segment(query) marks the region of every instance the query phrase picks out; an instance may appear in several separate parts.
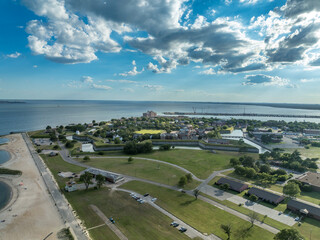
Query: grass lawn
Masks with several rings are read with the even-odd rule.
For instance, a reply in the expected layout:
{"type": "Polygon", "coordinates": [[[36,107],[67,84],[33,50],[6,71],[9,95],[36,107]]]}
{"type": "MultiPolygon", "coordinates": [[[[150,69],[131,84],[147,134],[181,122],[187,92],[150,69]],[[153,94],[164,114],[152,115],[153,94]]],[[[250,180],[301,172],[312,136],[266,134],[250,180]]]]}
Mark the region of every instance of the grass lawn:
{"type": "Polygon", "coordinates": [[[301,226],[298,226],[298,224],[294,225],[293,227],[298,230],[305,239],[311,239],[315,240],[320,238],[320,221],[318,220],[313,219],[309,218],[306,218],[302,220],[302,222],[301,226]]]}
{"type": "Polygon", "coordinates": [[[35,145],[33,146],[37,149],[44,150],[61,150],[61,149],[59,146],[58,149],[54,149],[52,148],[58,144],[55,143],[51,145],[47,145],[35,146],[35,145]]]}
{"type": "Polygon", "coordinates": [[[226,235],[220,227],[221,224],[232,224],[232,232],[231,239],[238,239],[243,235],[248,240],[269,240],[273,239],[273,234],[261,228],[254,226],[249,230],[246,230],[252,225],[248,222],[209,204],[199,199],[197,200],[193,197],[183,193],[141,182],[132,181],[122,185],[123,188],[130,189],[140,193],[148,192],[153,196],[158,198],[156,203],[179,218],[195,228],[201,232],[210,234],[213,233],[223,239],[227,239],[226,235]]]}
{"type": "MultiPolygon", "coordinates": [[[[177,185],[180,177],[186,175],[186,173],[175,167],[160,163],[150,161],[146,160],[136,159],[133,157],[134,159],[132,163],[128,163],[127,158],[91,158],[91,160],[84,162],[88,165],[94,167],[111,171],[131,176],[133,176],[165,184],[173,186],[177,185]]],[[[193,181],[185,186],[186,189],[193,189],[201,183],[193,179],[193,181]]]]}
{"type": "Polygon", "coordinates": [[[174,149],[169,151],[155,151],[151,153],[147,154],[139,154],[135,156],[140,157],[144,157],[151,158],[164,161],[178,165],[188,170],[194,174],[201,179],[205,179],[214,171],[230,168],[229,162],[231,158],[237,158],[244,155],[249,155],[258,158],[258,154],[231,152],[215,151],[218,153],[214,154],[210,151],[202,150],[178,149],[174,149]]]}
{"type": "Polygon", "coordinates": [[[67,181],[68,180],[57,175],[59,171],[60,172],[66,172],[68,171],[78,173],[84,170],[85,168],[73,165],[68,163],[64,161],[63,160],[60,155],[55,156],[51,157],[47,155],[43,154],[40,154],[40,155],[45,162],[47,166],[55,177],[58,184],[60,188],[64,188],[67,181]]]}
{"type": "Polygon", "coordinates": [[[165,132],[165,130],[161,130],[147,129],[143,129],[139,131],[135,131],[135,133],[140,134],[160,134],[164,132],[165,132]]]}
{"type": "MultiPolygon", "coordinates": [[[[96,226],[101,225],[103,222],[88,205],[92,204],[96,205],[108,218],[113,217],[116,223],[115,224],[128,239],[144,240],[155,239],[173,239],[189,239],[185,234],[181,234],[178,230],[170,226],[171,219],[164,215],[154,208],[147,204],[140,204],[131,198],[128,193],[113,191],[111,191],[107,188],[103,188],[99,190],[78,191],[65,194],[68,200],[84,222],[85,226],[89,228],[96,226]]],[[[102,226],[88,231],[90,235],[94,240],[109,239],[118,239],[116,235],[106,226],[102,226]]]]}
{"type": "Polygon", "coordinates": [[[303,157],[312,158],[319,158],[320,154],[320,148],[318,147],[313,147],[311,145],[309,149],[303,148],[284,149],[285,151],[286,152],[291,153],[296,150],[298,150],[301,154],[303,157]]]}

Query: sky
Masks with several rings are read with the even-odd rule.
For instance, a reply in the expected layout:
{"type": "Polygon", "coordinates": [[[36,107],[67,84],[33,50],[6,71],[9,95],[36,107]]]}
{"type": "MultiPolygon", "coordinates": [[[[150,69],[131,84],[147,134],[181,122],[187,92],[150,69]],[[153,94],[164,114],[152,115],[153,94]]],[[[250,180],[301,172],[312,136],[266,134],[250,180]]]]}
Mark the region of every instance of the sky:
{"type": "Polygon", "coordinates": [[[235,102],[320,103],[320,0],[112,0],[0,0],[0,99],[70,99],[93,100],[130,100],[235,102]]]}

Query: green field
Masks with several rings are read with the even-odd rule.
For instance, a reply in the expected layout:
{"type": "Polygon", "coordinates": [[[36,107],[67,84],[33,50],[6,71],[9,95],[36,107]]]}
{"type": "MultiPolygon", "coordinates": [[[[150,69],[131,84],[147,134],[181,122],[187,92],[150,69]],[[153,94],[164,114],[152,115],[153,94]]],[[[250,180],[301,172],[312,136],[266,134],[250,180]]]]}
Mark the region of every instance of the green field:
{"type": "Polygon", "coordinates": [[[210,151],[202,150],[178,149],[167,151],[155,151],[151,153],[147,154],[139,154],[135,156],[139,157],[143,157],[155,159],[164,161],[178,165],[188,170],[194,174],[201,179],[205,179],[214,171],[230,168],[229,162],[231,158],[235,157],[236,158],[245,155],[249,155],[258,158],[258,154],[247,154],[235,152],[231,152],[215,151],[218,153],[214,154],[210,151]]]}
{"type": "MultiPolygon", "coordinates": [[[[186,175],[186,173],[175,167],[160,163],[150,161],[146,160],[136,159],[133,157],[134,159],[132,163],[128,163],[127,158],[91,158],[91,160],[84,162],[88,165],[94,167],[111,171],[127,175],[145,179],[173,186],[177,185],[180,177],[186,175]]],[[[193,181],[185,186],[186,189],[193,189],[201,183],[193,179],[193,181]]]]}
{"type": "MultiPolygon", "coordinates": [[[[164,240],[169,239],[189,239],[185,234],[181,234],[178,230],[170,226],[172,220],[147,204],[140,204],[130,197],[128,193],[112,191],[106,188],[98,190],[78,191],[65,194],[68,200],[84,222],[85,226],[89,228],[100,225],[104,223],[88,205],[92,204],[96,205],[108,218],[112,216],[116,223],[116,225],[124,235],[130,239],[143,240],[156,239],[160,239],[164,240]]],[[[116,235],[106,226],[102,226],[88,231],[90,235],[94,240],[109,239],[118,239],[116,235]]]]}
{"type": "Polygon", "coordinates": [[[165,130],[161,130],[147,129],[141,129],[143,130],[135,131],[135,133],[140,134],[160,134],[164,132],[165,132],[165,130]]]}
{"type": "Polygon", "coordinates": [[[60,155],[55,156],[51,157],[47,155],[43,154],[40,154],[40,155],[45,162],[47,166],[55,177],[58,184],[60,188],[64,188],[67,181],[68,180],[57,175],[60,172],[66,172],[68,171],[78,173],[84,170],[85,168],[70,164],[64,161],[63,160],[60,155]]]}
{"type": "Polygon", "coordinates": [[[132,181],[124,184],[122,187],[128,189],[133,190],[142,194],[146,192],[150,193],[153,196],[158,198],[157,204],[162,207],[201,232],[210,234],[213,233],[223,239],[227,239],[226,234],[221,230],[220,225],[223,224],[232,224],[232,232],[231,239],[239,239],[245,235],[245,239],[250,240],[269,240],[273,239],[273,234],[254,225],[249,231],[250,223],[211,205],[199,199],[197,200],[193,197],[179,192],[145,183],[132,181]]]}

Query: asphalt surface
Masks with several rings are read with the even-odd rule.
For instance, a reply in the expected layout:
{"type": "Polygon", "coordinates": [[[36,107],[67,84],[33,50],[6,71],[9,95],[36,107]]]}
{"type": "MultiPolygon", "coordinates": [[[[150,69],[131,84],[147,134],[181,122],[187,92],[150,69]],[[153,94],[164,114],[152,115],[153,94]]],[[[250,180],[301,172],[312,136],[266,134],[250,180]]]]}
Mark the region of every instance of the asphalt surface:
{"type": "Polygon", "coordinates": [[[72,211],[72,210],[67,201],[63,195],[60,190],[46,166],[44,162],[41,159],[38,154],[35,150],[31,141],[25,132],[21,134],[26,143],[31,154],[40,173],[46,185],[48,190],[52,197],[54,201],[58,211],[65,223],[67,227],[69,227],[76,239],[81,240],[89,240],[85,233],[85,232],[81,227],[72,211]]]}

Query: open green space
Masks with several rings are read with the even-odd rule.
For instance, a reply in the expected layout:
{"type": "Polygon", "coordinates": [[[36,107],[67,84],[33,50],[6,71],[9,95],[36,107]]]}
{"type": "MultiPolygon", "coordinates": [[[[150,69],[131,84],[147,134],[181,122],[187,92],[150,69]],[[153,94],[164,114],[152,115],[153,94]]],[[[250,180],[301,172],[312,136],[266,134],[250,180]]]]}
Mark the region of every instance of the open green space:
{"type": "Polygon", "coordinates": [[[231,239],[241,239],[242,236],[249,240],[257,240],[255,239],[263,240],[265,239],[272,240],[274,235],[266,230],[256,226],[254,226],[250,229],[250,223],[199,199],[197,200],[193,197],[183,193],[141,182],[132,181],[122,185],[122,188],[133,190],[142,194],[146,192],[150,193],[153,196],[158,198],[156,203],[160,206],[176,216],[201,232],[210,234],[212,233],[223,239],[227,239],[226,235],[220,227],[221,224],[232,224],[232,230],[231,239]]]}
{"type": "Polygon", "coordinates": [[[35,130],[37,131],[32,131],[28,132],[29,137],[34,138],[50,138],[50,134],[45,132],[45,130],[35,130]]]}
{"type": "Polygon", "coordinates": [[[230,158],[237,158],[244,155],[249,155],[257,159],[259,154],[232,152],[216,151],[216,153],[212,153],[211,151],[202,150],[180,149],[174,149],[167,151],[154,151],[148,154],[139,154],[135,156],[139,157],[143,157],[155,159],[160,160],[178,165],[188,170],[194,174],[201,179],[205,179],[214,171],[230,168],[231,167],[229,164],[230,158]]]}
{"type": "Polygon", "coordinates": [[[297,229],[304,238],[309,240],[310,239],[314,240],[319,239],[320,235],[320,221],[318,220],[313,219],[309,218],[306,218],[301,221],[302,224],[299,227],[298,224],[296,224],[292,227],[296,229],[297,229]]]}
{"type": "MultiPolygon", "coordinates": [[[[146,160],[137,159],[133,157],[135,159],[129,164],[127,158],[91,158],[91,160],[84,163],[91,166],[97,168],[103,169],[127,175],[145,179],[173,186],[177,185],[179,178],[187,174],[176,167],[170,166],[166,164],[159,163],[146,160]]],[[[186,189],[193,189],[201,183],[193,179],[193,181],[185,186],[186,189]]]]}
{"type": "MultiPolygon", "coordinates": [[[[122,192],[112,191],[107,188],[103,188],[99,190],[78,191],[65,194],[68,200],[84,222],[85,226],[89,228],[100,225],[104,223],[88,205],[92,204],[96,205],[108,218],[113,217],[116,225],[124,235],[128,237],[128,239],[145,240],[154,239],[173,239],[189,239],[185,234],[181,234],[178,230],[170,226],[172,220],[158,211],[148,204],[140,204],[130,197],[128,193],[122,192]]],[[[118,239],[110,229],[106,225],[89,231],[91,237],[96,240],[106,239],[118,239]]]]}
{"type": "Polygon", "coordinates": [[[164,132],[165,132],[165,130],[161,130],[149,129],[141,129],[143,130],[135,131],[135,133],[140,134],[160,134],[164,132]]]}
{"type": "Polygon", "coordinates": [[[303,157],[310,158],[320,158],[320,148],[318,147],[314,147],[310,146],[309,149],[303,148],[291,148],[285,149],[284,148],[285,152],[291,153],[295,151],[296,150],[298,150],[301,154],[303,157]]]}
{"type": "Polygon", "coordinates": [[[59,176],[58,175],[59,172],[66,172],[68,171],[78,173],[84,170],[86,168],[81,167],[71,164],[68,163],[63,160],[60,155],[50,157],[49,155],[41,154],[40,155],[45,162],[47,166],[55,177],[58,184],[60,188],[64,188],[67,181],[68,180],[59,176]]]}

